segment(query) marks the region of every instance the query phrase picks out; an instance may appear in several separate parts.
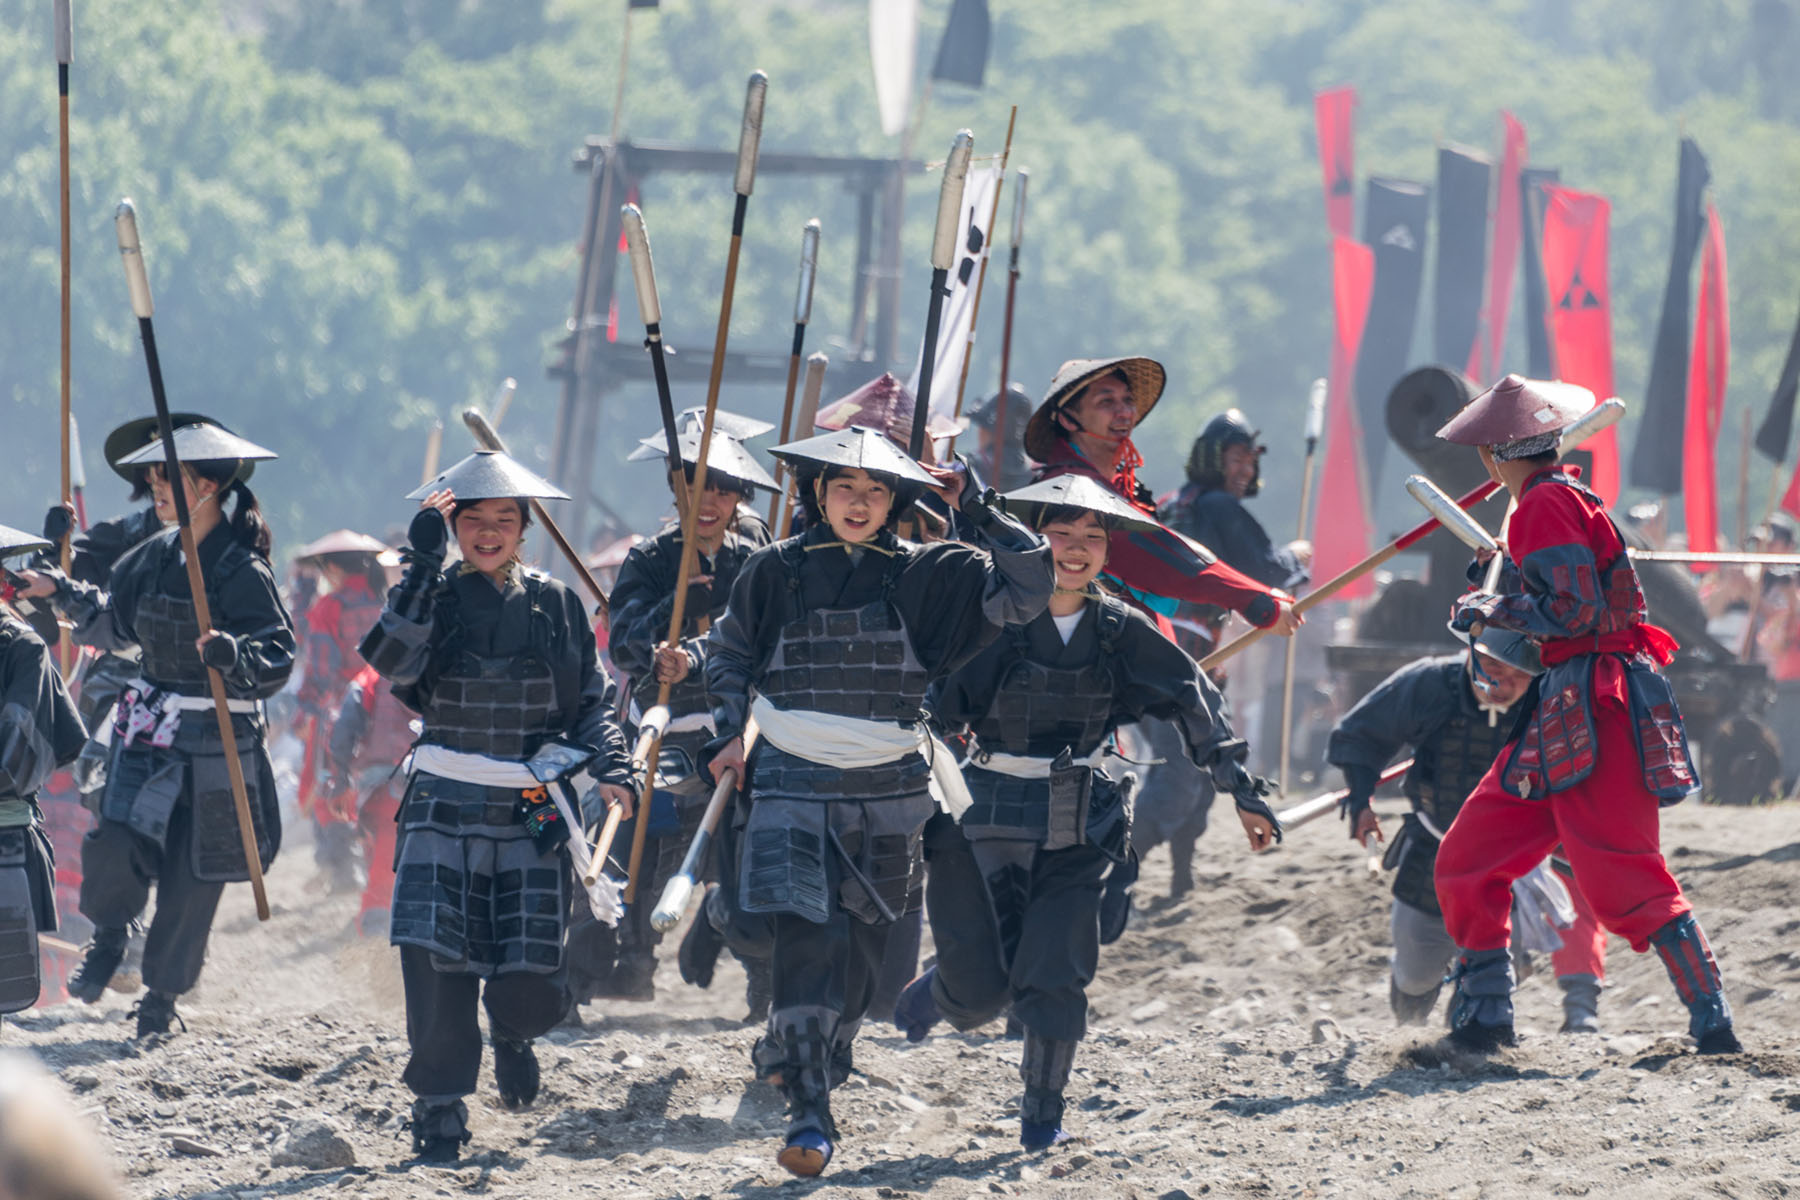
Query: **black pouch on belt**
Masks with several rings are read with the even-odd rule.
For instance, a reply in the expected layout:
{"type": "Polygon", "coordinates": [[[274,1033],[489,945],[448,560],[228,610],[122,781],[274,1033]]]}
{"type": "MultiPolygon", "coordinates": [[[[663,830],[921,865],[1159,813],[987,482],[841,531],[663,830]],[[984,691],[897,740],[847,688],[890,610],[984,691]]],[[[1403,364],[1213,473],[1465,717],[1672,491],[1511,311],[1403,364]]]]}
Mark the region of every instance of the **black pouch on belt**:
{"type": "Polygon", "coordinates": [[[549,793],[549,784],[521,791],[516,810],[520,821],[524,826],[540,854],[550,854],[567,842],[570,836],[568,826],[549,793]]]}
{"type": "Polygon", "coordinates": [[[1059,850],[1085,844],[1092,787],[1092,767],[1074,763],[1071,749],[1066,747],[1052,762],[1048,779],[1048,800],[1047,829],[1042,848],[1048,851],[1059,850]]]}

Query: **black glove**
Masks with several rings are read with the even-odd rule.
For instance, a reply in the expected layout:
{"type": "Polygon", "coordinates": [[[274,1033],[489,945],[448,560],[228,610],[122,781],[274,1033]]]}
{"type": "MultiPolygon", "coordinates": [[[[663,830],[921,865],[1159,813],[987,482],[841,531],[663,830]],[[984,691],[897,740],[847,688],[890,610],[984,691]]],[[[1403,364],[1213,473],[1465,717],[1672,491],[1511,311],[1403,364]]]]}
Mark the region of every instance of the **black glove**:
{"type": "Polygon", "coordinates": [[[52,507],[47,512],[44,520],[43,535],[45,539],[58,545],[73,531],[74,515],[71,506],[60,504],[52,507]]]}
{"type": "Polygon", "coordinates": [[[417,556],[434,557],[441,562],[448,540],[448,526],[442,513],[434,507],[427,506],[421,508],[412,519],[408,531],[408,543],[417,556]]]}
{"type": "Polygon", "coordinates": [[[1283,829],[1273,810],[1262,797],[1271,793],[1274,789],[1266,778],[1248,774],[1239,767],[1242,779],[1231,789],[1236,808],[1268,821],[1274,840],[1279,844],[1283,838],[1283,829]]]}
{"type": "Polygon", "coordinates": [[[1339,802],[1339,817],[1348,819],[1349,835],[1354,841],[1361,814],[1370,808],[1373,793],[1379,781],[1379,773],[1371,768],[1359,765],[1342,765],[1340,769],[1347,787],[1347,795],[1339,802]]]}
{"type": "Polygon", "coordinates": [[[238,640],[230,634],[218,632],[204,643],[201,652],[201,659],[207,667],[226,673],[236,666],[239,659],[239,651],[238,640]]]}

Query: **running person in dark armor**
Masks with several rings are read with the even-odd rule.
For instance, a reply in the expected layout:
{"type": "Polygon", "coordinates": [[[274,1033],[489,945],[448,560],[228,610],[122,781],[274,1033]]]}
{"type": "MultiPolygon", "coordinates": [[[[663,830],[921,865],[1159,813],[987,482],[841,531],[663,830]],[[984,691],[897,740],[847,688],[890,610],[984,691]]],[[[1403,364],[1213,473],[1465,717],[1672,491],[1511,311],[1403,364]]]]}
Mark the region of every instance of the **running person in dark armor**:
{"type": "MultiPolygon", "coordinates": [[[[173,431],[214,629],[199,630],[178,530],[165,528],[118,559],[106,590],[46,571],[34,573],[31,592],[46,595],[74,624],[75,640],[105,650],[140,649],[139,675],[119,697],[98,823],[82,842],[81,911],[96,930],[69,992],[91,1003],[99,997],[123,959],[129,925],[144,913],[154,884],[157,903],[145,942],[142,975],[147,990],[136,1007],[138,1037],[166,1033],[176,1019],[175,1001],[198,981],[223,885],[250,877],[209,687],[208,667],[222,675],[264,871],[279,849],[281,828],[262,702],[283,688],[293,668],[297,640],[269,564],[271,536],[246,480],[251,462],[276,456],[214,424],[189,424],[173,431]]],[[[158,441],[121,460],[123,465],[146,465],[159,517],[172,521],[175,509],[158,441]]]]}
{"type": "Polygon", "coordinates": [[[349,684],[330,727],[328,747],[329,766],[323,794],[332,805],[353,806],[367,870],[356,927],[363,937],[385,936],[389,930],[395,878],[394,863],[400,802],[407,782],[400,765],[414,742],[413,716],[373,668],[365,665],[349,684]]]}
{"type": "MultiPolygon", "coordinates": [[[[92,932],[78,913],[80,841],[91,827],[105,780],[114,706],[123,688],[138,675],[138,648],[134,645],[115,650],[86,652],[80,655],[68,684],[90,738],[70,770],[81,800],[82,811],[48,794],[41,798],[52,845],[58,848],[58,884],[78,928],[91,939],[92,932]]],[[[165,528],[153,503],[136,510],[72,533],[70,574],[75,580],[103,589],[109,588],[112,568],[124,553],[165,528]]],[[[151,497],[146,467],[121,462],[156,439],[156,417],[131,419],[110,432],[104,443],[104,457],[109,467],[130,485],[129,499],[134,505],[151,497]]],[[[132,922],[122,964],[111,980],[114,991],[137,992],[143,943],[142,922],[132,922]]],[[[45,516],[45,537],[58,544],[75,519],[72,509],[57,504],[45,516]]],[[[202,415],[184,412],[171,415],[174,426],[208,422],[202,415]]],[[[47,555],[42,561],[53,566],[56,558],[47,555]]]]}
{"type": "MultiPolygon", "coordinates": [[[[42,639],[16,615],[8,601],[0,598],[0,1015],[21,1011],[37,1004],[41,988],[38,934],[57,930],[53,850],[44,832],[37,793],[53,771],[74,761],[86,741],[86,732],[42,639]]],[[[0,560],[50,548],[49,541],[0,525],[0,560]]],[[[4,584],[11,593],[13,578],[9,571],[4,584]]]]}
{"type": "MultiPolygon", "coordinates": [[[[1466,653],[1421,659],[1398,670],[1360,700],[1333,728],[1326,760],[1341,770],[1349,794],[1341,810],[1349,819],[1351,837],[1364,845],[1383,836],[1370,803],[1380,772],[1410,748],[1413,762],[1401,786],[1413,809],[1386,851],[1384,865],[1395,871],[1391,917],[1393,949],[1389,996],[1391,1010],[1401,1024],[1423,1024],[1433,1009],[1443,979],[1457,952],[1445,927],[1433,882],[1439,841],[1510,736],[1522,700],[1542,668],[1535,645],[1523,635],[1490,628],[1466,653]]],[[[1593,962],[1595,934],[1584,900],[1570,888],[1578,919],[1552,957],[1564,998],[1565,1032],[1597,1032],[1597,1005],[1603,970],[1593,962]]]]}
{"type": "MultiPolygon", "coordinates": [[[[899,1007],[918,1017],[907,1036],[919,1041],[941,1011],[965,1031],[994,1018],[1009,1002],[1024,1031],[1020,1144],[1037,1151],[1063,1140],[1064,1095],[1076,1047],[1086,1032],[1086,987],[1096,971],[1100,944],[1099,909],[1103,873],[1129,854],[1130,799],[1100,762],[1116,727],[1155,714],[1182,730],[1185,752],[1234,797],[1253,850],[1280,839],[1280,825],[1262,797],[1268,786],[1242,769],[1246,747],[1217,716],[1218,696],[1195,663],[1138,611],[1095,587],[1114,531],[1151,523],[1109,490],[1081,476],[1067,476],[1010,493],[1005,504],[1047,538],[1054,558],[1057,587],[1045,611],[1026,623],[1009,624],[1002,636],[932,690],[933,715],[946,729],[974,734],[965,776],[973,800],[961,823],[986,882],[998,923],[1006,987],[997,994],[973,996],[966,981],[946,978],[943,964],[911,983],[899,1007]]],[[[933,912],[933,930],[968,921],[973,914],[933,912]]]]}
{"type": "MultiPolygon", "coordinates": [[[[1210,419],[1194,442],[1186,466],[1187,483],[1159,510],[1160,519],[1174,530],[1203,544],[1224,562],[1254,580],[1293,595],[1308,581],[1312,547],[1301,540],[1277,548],[1242,501],[1260,492],[1260,460],[1266,449],[1242,412],[1231,409],[1210,419]]],[[[1149,768],[1138,804],[1135,843],[1140,857],[1164,839],[1169,842],[1173,872],[1170,895],[1180,897],[1192,888],[1192,862],[1196,841],[1204,833],[1214,793],[1209,782],[1180,752],[1179,734],[1164,723],[1151,721],[1143,725],[1158,764],[1149,768]]],[[[1197,630],[1217,631],[1227,614],[1215,605],[1183,603],[1177,615],[1175,641],[1198,660],[1217,647],[1197,630]]]]}
{"type": "Polygon", "coordinates": [[[529,521],[528,499],[568,497],[503,454],[478,451],[408,497],[425,501],[409,528],[406,572],[359,650],[423,722],[401,811],[389,941],[399,946],[411,1056],[401,1078],[416,1096],[411,1123],[414,1150],[423,1161],[454,1161],[469,1138],[464,1097],[475,1090],[482,1054],[478,1009],[487,1009],[499,1098],[508,1108],[530,1105],[539,1093],[540,1073],[532,1042],[563,1019],[571,1004],[566,980],[565,925],[575,879],[562,849],[572,836],[586,837],[563,813],[584,824],[598,820],[605,805],[630,805],[628,752],[616,720],[612,680],[600,670],[588,617],[572,589],[520,564],[518,550],[529,521]],[[599,781],[577,814],[569,803],[570,779],[585,767],[599,781]],[[452,536],[463,558],[448,569],[443,562],[452,536]]]}
{"type": "Polygon", "coordinates": [[[1674,691],[1657,667],[1671,661],[1674,637],[1648,622],[1643,594],[1620,533],[1600,499],[1559,463],[1560,432],[1593,402],[1573,389],[1508,376],[1464,407],[1437,435],[1453,443],[1479,447],[1483,463],[1513,498],[1498,594],[1468,593],[1454,605],[1452,628],[1478,633],[1487,628],[1524,633],[1538,643],[1545,671],[1512,738],[1470,795],[1438,849],[1435,886],[1448,932],[1461,949],[1451,1010],[1452,1038],[1480,1050],[1514,1042],[1509,924],[1510,887],[1560,843],[1576,882],[1602,925],[1638,950],[1657,949],[1690,1016],[1689,1031],[1703,1054],[1740,1050],[1714,955],[1659,849],[1659,808],[1699,789],[1674,691]]]}
{"type": "Polygon", "coordinates": [[[917,884],[921,829],[936,808],[934,790],[952,807],[967,796],[949,753],[923,726],[922,705],[929,682],[966,662],[1010,622],[1027,621],[1043,609],[1053,585],[1048,549],[1036,535],[979,500],[969,486],[957,498],[961,516],[987,549],[952,541],[922,546],[897,538],[892,526],[919,494],[943,484],[874,430],[852,427],[774,450],[792,465],[812,518],[805,533],[761,549],[741,570],[727,610],[710,635],[705,671],[718,729],[708,770],[743,769],[749,729],[760,733],[749,756],[748,817],[740,838],[738,910],[773,919],[773,998],[768,1037],[759,1045],[765,1077],[780,1078],[791,1119],[778,1162],[797,1175],[816,1175],[827,1166],[837,1137],[829,1100],[866,1010],[890,932],[917,884]]]}
{"type": "Polygon", "coordinates": [[[330,730],[347,687],[365,665],[355,647],[377,621],[388,582],[379,558],[388,548],[374,537],[345,529],[334,531],[300,549],[294,561],[315,568],[326,591],[310,604],[305,619],[300,661],[302,678],[297,697],[304,732],[305,760],[300,776],[299,810],[311,818],[315,837],[314,858],[332,892],[352,892],[362,887],[356,796],[348,790],[332,793],[326,786],[330,730]]]}
{"type": "MultiPolygon", "coordinates": [[[[696,559],[688,587],[683,634],[675,646],[665,645],[683,549],[679,521],[628,551],[611,596],[612,623],[608,650],[615,665],[631,677],[633,723],[655,702],[661,683],[670,683],[670,721],[661,746],[661,763],[649,813],[634,818],[651,821],[638,887],[640,902],[630,906],[617,931],[617,957],[596,993],[643,1001],[654,997],[653,979],[661,937],[648,922],[664,883],[675,874],[699,825],[711,791],[697,771],[698,756],[716,732],[705,677],[708,630],[723,614],[742,564],[769,539],[761,522],[743,530],[738,516],[758,490],[774,492],[776,483],[741,443],[715,431],[705,481],[695,516],[696,559]]],[[[720,943],[706,938],[712,924],[701,914],[683,945],[682,970],[686,982],[709,987],[720,943]]],[[[760,1004],[751,996],[752,1020],[767,1015],[767,961],[747,961],[761,983],[760,1004]]],[[[690,483],[699,448],[699,431],[681,436],[680,447],[690,483]]],[[[577,968],[590,968],[571,941],[577,968]]],[[[631,829],[621,829],[619,845],[630,845],[631,829]]],[[[596,932],[612,932],[607,926],[590,926],[596,932]]]]}

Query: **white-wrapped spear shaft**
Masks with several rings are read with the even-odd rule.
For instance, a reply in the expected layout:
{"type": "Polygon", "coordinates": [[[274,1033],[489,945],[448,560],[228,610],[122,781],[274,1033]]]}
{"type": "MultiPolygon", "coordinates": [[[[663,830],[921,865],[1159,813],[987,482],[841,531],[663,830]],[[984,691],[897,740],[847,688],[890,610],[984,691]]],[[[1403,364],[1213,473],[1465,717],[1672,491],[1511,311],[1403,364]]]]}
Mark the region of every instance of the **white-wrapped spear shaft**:
{"type": "MultiPolygon", "coordinates": [[[[606,592],[540,501],[534,498],[528,501],[533,514],[571,566],[577,577],[593,598],[598,614],[604,619],[610,618],[610,602],[606,592]]],[[[479,447],[507,454],[507,447],[491,423],[478,409],[470,408],[463,413],[463,421],[479,447]]]]}
{"type": "MultiPolygon", "coordinates": [[[[734,184],[735,202],[724,284],[721,299],[702,430],[689,496],[697,497],[704,493],[726,352],[733,299],[748,200],[753,191],[768,80],[761,70],[752,73],[748,82],[734,184]]],[[[634,756],[633,766],[641,783],[631,849],[625,899],[628,904],[635,900],[649,823],[646,809],[662,740],[659,732],[641,758],[634,756]]],[[[682,549],[665,645],[677,646],[685,620],[688,585],[697,557],[694,521],[698,505],[690,502],[682,522],[682,549]]],[[[666,682],[659,684],[657,704],[666,707],[672,685],[666,682]]],[[[669,444],[677,475],[682,473],[678,445],[669,444]]]]}
{"type": "MultiPolygon", "coordinates": [[[[811,435],[822,392],[822,384],[830,359],[822,352],[816,352],[808,358],[806,377],[796,429],[811,435]]],[[[797,478],[790,472],[782,492],[782,506],[779,522],[773,527],[778,541],[790,536],[793,512],[796,501],[797,478]]]]}
{"type": "MultiPolygon", "coordinates": [[[[58,67],[61,342],[60,346],[61,502],[66,508],[73,504],[71,348],[72,334],[70,121],[69,88],[72,59],[72,0],[54,0],[53,8],[55,49],[58,67]]],[[[72,673],[74,649],[69,630],[64,627],[59,638],[60,669],[65,677],[72,673]]],[[[59,545],[60,566],[65,575],[72,571],[71,530],[66,524],[59,545]]]]}
{"type": "MultiPolygon", "coordinates": [[[[1349,789],[1341,789],[1336,791],[1325,793],[1277,812],[1276,816],[1283,829],[1289,831],[1298,826],[1307,823],[1336,809],[1349,794],[1349,789]]],[[[1390,766],[1378,776],[1378,786],[1398,778],[1412,767],[1414,759],[1408,758],[1390,766]]]]}
{"type": "Polygon", "coordinates": [[[1405,480],[1405,489],[1443,528],[1472,549],[1481,552],[1497,552],[1498,546],[1494,538],[1469,514],[1427,477],[1415,474],[1405,480]]]}
{"type": "Polygon", "coordinates": [[[1029,172],[1023,168],[1018,171],[1010,241],[1008,279],[1000,357],[1000,384],[995,403],[994,421],[996,451],[992,463],[994,489],[1003,493],[1006,489],[1006,467],[1011,448],[1005,444],[1007,425],[1005,420],[1010,384],[1011,347],[1017,289],[1020,273],[1020,254],[1024,223],[1029,172]]]}
{"type": "MultiPolygon", "coordinates": [[[[1316,450],[1323,431],[1327,386],[1326,379],[1320,378],[1314,381],[1310,390],[1304,432],[1303,470],[1296,538],[1304,541],[1308,536],[1310,503],[1316,450]]],[[[1279,750],[1278,790],[1284,797],[1288,792],[1293,721],[1293,703],[1299,634],[1286,639],[1279,750]]]]}
{"type": "MultiPolygon", "coordinates": [[[[805,331],[810,318],[822,223],[814,217],[804,226],[798,286],[796,292],[793,333],[778,444],[784,444],[790,440],[794,404],[804,348],[805,331]]],[[[771,493],[768,521],[771,530],[776,527],[778,511],[784,489],[780,486],[787,464],[777,459],[773,477],[777,484],[776,490],[771,493]]]]}
{"type": "MultiPolygon", "coordinates": [[[[118,244],[145,353],[159,435],[164,451],[164,469],[175,509],[196,624],[205,633],[214,632],[196,539],[193,530],[154,333],[153,320],[154,307],[132,202],[128,198],[121,201],[114,216],[118,244]]],[[[228,773],[242,846],[258,919],[267,922],[271,914],[265,889],[256,833],[222,674],[209,665],[207,675],[228,773]]]]}
{"type": "Polygon", "coordinates": [[[973,142],[972,132],[965,128],[956,134],[944,166],[931,259],[932,277],[915,408],[907,453],[917,461],[924,455],[926,425],[930,406],[932,380],[943,307],[948,291],[948,274],[955,261],[958,235],[962,227],[962,205],[964,188],[973,142]]]}
{"type": "Polygon", "coordinates": [[[688,483],[680,456],[679,439],[670,383],[668,378],[659,297],[651,248],[642,212],[636,204],[625,204],[621,210],[621,223],[631,265],[640,316],[646,331],[645,345],[650,354],[665,442],[666,470],[681,522],[685,526],[688,510],[688,483]]]}
{"type": "MultiPolygon", "coordinates": [[[[704,869],[711,842],[723,817],[725,807],[737,787],[738,773],[735,767],[721,771],[702,817],[700,825],[677,873],[667,883],[651,918],[652,927],[659,933],[665,933],[679,923],[687,907],[699,877],[704,869]]],[[[746,756],[756,737],[756,728],[753,720],[744,732],[746,756]]],[[[707,919],[703,913],[698,919],[707,919]]]]}

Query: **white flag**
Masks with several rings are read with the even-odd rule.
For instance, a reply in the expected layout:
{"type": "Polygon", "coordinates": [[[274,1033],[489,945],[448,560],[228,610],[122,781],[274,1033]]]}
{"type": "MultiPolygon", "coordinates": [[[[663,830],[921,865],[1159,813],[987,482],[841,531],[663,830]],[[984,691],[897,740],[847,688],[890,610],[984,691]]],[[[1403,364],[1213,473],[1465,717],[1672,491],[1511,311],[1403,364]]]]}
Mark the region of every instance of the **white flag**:
{"type": "MultiPolygon", "coordinates": [[[[943,306],[936,352],[929,411],[949,417],[955,409],[958,385],[973,326],[977,288],[989,250],[988,222],[993,208],[993,196],[1001,178],[998,165],[970,171],[966,178],[962,205],[964,217],[959,255],[949,277],[950,291],[943,306]]],[[[907,389],[917,395],[923,358],[923,340],[907,389]]]]}
{"type": "Polygon", "coordinates": [[[901,134],[908,121],[915,75],[918,22],[918,0],[869,0],[869,38],[876,96],[882,130],[889,138],[901,134]]]}

